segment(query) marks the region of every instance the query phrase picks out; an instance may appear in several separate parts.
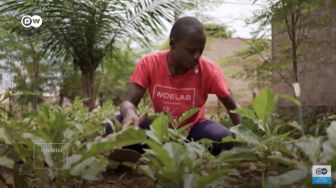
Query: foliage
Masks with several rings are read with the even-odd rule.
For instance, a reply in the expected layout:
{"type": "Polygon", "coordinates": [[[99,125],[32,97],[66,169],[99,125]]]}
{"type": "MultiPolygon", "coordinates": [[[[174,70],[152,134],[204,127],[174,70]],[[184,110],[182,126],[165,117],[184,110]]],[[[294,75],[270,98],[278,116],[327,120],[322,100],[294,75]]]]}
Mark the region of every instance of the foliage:
{"type": "MultiPolygon", "coordinates": [[[[214,17],[205,12],[211,10],[224,3],[225,3],[225,0],[211,0],[205,1],[199,0],[195,0],[193,1],[189,1],[189,5],[187,8],[186,6],[185,13],[187,10],[189,14],[191,14],[201,21],[202,23],[205,22],[213,22],[214,18],[214,17]]],[[[180,17],[178,13],[176,17],[180,17]]]]}
{"type": "MultiPolygon", "coordinates": [[[[273,43],[277,46],[276,51],[278,53],[273,53],[272,64],[277,64],[276,69],[278,75],[277,79],[282,80],[290,86],[294,82],[298,82],[300,77],[306,68],[305,64],[308,62],[314,62],[314,56],[315,52],[308,52],[305,46],[311,42],[308,34],[308,30],[313,28],[317,18],[313,17],[316,8],[321,7],[325,0],[308,0],[304,1],[298,0],[268,0],[265,2],[266,6],[261,10],[255,12],[253,17],[248,22],[250,23],[259,24],[259,28],[255,32],[256,37],[260,34],[262,38],[265,33],[265,28],[269,29],[271,25],[273,29],[273,43]]],[[[318,50],[316,49],[309,48],[313,51],[318,50]]],[[[254,0],[253,2],[258,2],[258,0],[254,0]]]]}
{"type": "Polygon", "coordinates": [[[130,47],[130,42],[125,45],[119,44],[120,48],[113,51],[110,55],[105,58],[100,70],[97,70],[102,73],[97,76],[97,83],[99,83],[99,91],[103,96],[102,100],[109,99],[113,100],[116,105],[120,103],[129,83],[129,79],[134,68],[137,60],[138,54],[135,52],[136,50],[130,47]]]}
{"type": "Polygon", "coordinates": [[[323,150],[322,147],[325,148],[331,147],[330,141],[332,142],[330,135],[335,125],[333,124],[329,127],[327,139],[320,136],[316,137],[305,135],[302,128],[296,123],[285,123],[276,119],[273,113],[275,109],[277,98],[285,98],[290,100],[297,105],[299,105],[298,101],[287,96],[280,96],[272,94],[269,90],[262,90],[260,94],[252,101],[252,110],[248,108],[242,108],[236,111],[245,118],[242,124],[230,129],[236,134],[238,139],[244,141],[248,147],[251,147],[254,154],[251,158],[255,158],[254,166],[261,171],[261,185],[268,187],[281,186],[288,186],[300,182],[304,184],[310,185],[310,169],[313,164],[329,164],[333,165],[332,159],[336,156],[331,150],[323,150]],[[299,132],[302,136],[298,139],[294,138],[295,132],[299,132]],[[276,172],[276,175],[268,175],[273,173],[276,172]]]}
{"type": "MultiPolygon", "coordinates": [[[[9,119],[1,118],[0,120],[1,128],[0,126],[1,142],[0,148],[3,157],[1,161],[2,166],[12,169],[15,186],[27,184],[29,185],[36,181],[42,185],[47,186],[51,183],[58,186],[65,185],[72,186],[83,183],[83,180],[97,180],[101,178],[101,172],[103,172],[108,162],[106,158],[90,146],[100,140],[100,133],[96,126],[106,118],[111,116],[111,110],[108,111],[105,109],[89,112],[84,108],[78,99],[72,108],[66,111],[56,106],[40,106],[37,112],[24,115],[19,119],[13,118],[9,119]],[[47,153],[41,149],[59,148],[62,152],[47,153]],[[89,152],[91,155],[84,155],[89,152]]],[[[111,109],[111,106],[106,107],[111,109]]]]}
{"type": "MultiPolygon", "coordinates": [[[[334,121],[326,130],[326,136],[319,135],[315,136],[305,134],[300,126],[291,121],[282,121],[275,112],[278,98],[284,98],[298,105],[298,101],[290,97],[276,94],[267,89],[263,89],[253,101],[250,107],[239,108],[235,111],[243,117],[242,124],[230,128],[237,138],[226,137],[221,142],[236,142],[236,147],[228,151],[224,151],[217,156],[213,156],[208,149],[213,142],[205,139],[198,141],[187,141],[188,132],[187,127],[178,126],[198,111],[197,109],[191,109],[183,114],[180,118],[173,120],[170,115],[156,114],[149,130],[129,128],[123,129],[120,123],[114,121],[115,133],[103,139],[97,126],[107,118],[113,116],[114,112],[112,105],[104,105],[102,109],[89,112],[77,98],[73,107],[67,110],[54,106],[41,106],[36,113],[25,114],[18,118],[12,118],[5,115],[0,117],[0,163],[1,168],[9,169],[13,173],[15,186],[30,185],[37,182],[41,185],[74,186],[80,186],[90,181],[96,181],[102,178],[101,173],[105,171],[109,162],[105,154],[112,150],[135,144],[144,144],[149,145],[139,162],[127,165],[154,180],[155,186],[162,187],[229,187],[235,186],[256,187],[272,187],[297,185],[310,186],[311,170],[312,164],[329,164],[335,169],[336,150],[335,145],[336,125],[334,121]],[[69,153],[48,154],[41,151],[42,144],[63,143],[62,148],[69,153]],[[34,168],[34,164],[43,168],[39,169],[34,168]],[[173,128],[168,128],[169,123],[173,128]]],[[[0,178],[0,183],[7,184],[4,178],[0,178]]],[[[10,95],[6,93],[5,98],[10,95]]]]}
{"type": "Polygon", "coordinates": [[[163,115],[158,115],[151,125],[151,130],[146,131],[146,135],[150,138],[145,143],[150,147],[146,151],[142,159],[143,163],[138,166],[139,171],[152,178],[159,186],[166,187],[203,187],[210,183],[214,182],[221,177],[231,171],[230,169],[216,168],[215,165],[216,160],[207,149],[206,145],[201,144],[201,142],[189,142],[186,137],[187,137],[186,127],[178,127],[184,120],[189,118],[199,110],[196,109],[191,109],[183,114],[178,120],[171,122],[167,116],[163,115]],[[169,123],[172,123],[175,128],[171,129],[167,128],[169,123]]]}
{"type": "Polygon", "coordinates": [[[36,109],[37,102],[41,102],[42,92],[49,92],[54,91],[57,83],[57,72],[56,67],[48,63],[47,58],[42,51],[41,43],[35,41],[30,38],[26,38],[10,32],[6,28],[5,21],[1,21],[9,17],[0,17],[1,24],[0,25],[0,48],[2,49],[0,52],[0,72],[6,72],[6,76],[12,77],[13,82],[10,89],[17,92],[33,92],[37,94],[33,95],[22,95],[18,100],[23,106],[31,102],[33,109],[36,109]]]}
{"type": "Polygon", "coordinates": [[[216,24],[204,24],[203,26],[205,31],[206,31],[207,36],[217,38],[231,38],[232,36],[232,32],[228,30],[229,29],[225,26],[220,25],[216,24]]]}
{"type": "Polygon", "coordinates": [[[81,72],[83,94],[88,100],[88,105],[92,106],[96,98],[95,94],[96,86],[94,82],[95,76],[95,72],[103,60],[107,53],[112,52],[116,41],[128,37],[144,45],[150,41],[150,37],[149,33],[159,34],[164,26],[164,21],[172,22],[174,18],[174,11],[178,11],[183,8],[185,3],[180,1],[173,3],[169,1],[144,0],[136,1],[131,0],[119,1],[90,0],[78,1],[73,0],[69,1],[21,1],[19,2],[10,0],[0,4],[0,13],[8,15],[14,15],[15,18],[20,20],[22,15],[27,13],[40,15],[43,19],[43,25],[32,32],[28,29],[24,29],[19,24],[11,29],[27,35],[27,32],[42,42],[43,46],[51,57],[59,56],[66,57],[72,61],[74,66],[78,67],[81,72]]]}
{"type": "Polygon", "coordinates": [[[232,78],[249,80],[250,83],[249,86],[252,90],[256,90],[260,91],[264,87],[268,86],[272,80],[272,73],[277,71],[275,65],[271,63],[270,50],[270,43],[268,40],[258,39],[251,39],[250,41],[246,41],[248,45],[248,47],[236,53],[232,56],[228,57],[224,59],[223,63],[230,63],[243,62],[243,70],[237,73],[232,75],[232,78]]]}
{"type": "MultiPolygon", "coordinates": [[[[76,70],[75,71],[73,65],[67,64],[66,64],[61,67],[60,66],[61,71],[60,92],[60,98],[62,97],[66,97],[70,99],[72,101],[77,97],[83,97],[82,93],[80,92],[82,88],[81,84],[79,84],[81,81],[80,73],[76,70]]],[[[61,104],[64,101],[60,101],[61,104]]]]}

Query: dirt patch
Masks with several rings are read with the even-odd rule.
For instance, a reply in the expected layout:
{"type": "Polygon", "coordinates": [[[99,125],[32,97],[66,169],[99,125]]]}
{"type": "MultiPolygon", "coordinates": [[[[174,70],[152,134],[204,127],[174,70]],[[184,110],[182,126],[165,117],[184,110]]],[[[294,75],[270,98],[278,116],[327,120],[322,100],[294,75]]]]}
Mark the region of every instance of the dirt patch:
{"type": "Polygon", "coordinates": [[[87,187],[98,188],[108,188],[112,187],[117,188],[125,188],[150,187],[154,187],[154,182],[149,178],[143,175],[137,173],[133,171],[129,172],[126,172],[122,174],[115,174],[111,175],[111,174],[104,177],[104,179],[98,182],[88,184],[87,187]]]}
{"type": "MultiPolygon", "coordinates": [[[[134,171],[132,171],[121,173],[116,173],[112,171],[108,171],[104,173],[104,177],[103,179],[99,181],[83,183],[82,185],[83,187],[98,188],[121,188],[154,187],[155,185],[153,180],[152,180],[148,177],[140,174],[134,171]]],[[[0,187],[5,186],[3,187],[12,186],[14,187],[13,174],[11,170],[1,167],[0,168],[0,187]],[[4,184],[1,182],[5,181],[4,184]]],[[[33,187],[39,187],[37,182],[39,181],[37,180],[35,185],[30,185],[33,187]]],[[[52,182],[49,187],[56,187],[52,182]]],[[[69,186],[65,185],[64,185],[65,188],[69,186]]]]}

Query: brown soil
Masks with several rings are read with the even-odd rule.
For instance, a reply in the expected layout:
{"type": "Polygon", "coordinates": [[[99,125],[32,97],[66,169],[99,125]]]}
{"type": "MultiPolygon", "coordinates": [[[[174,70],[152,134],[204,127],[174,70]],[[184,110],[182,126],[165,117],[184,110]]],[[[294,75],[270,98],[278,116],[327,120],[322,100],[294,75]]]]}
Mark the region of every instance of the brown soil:
{"type": "MultiPolygon", "coordinates": [[[[140,188],[147,187],[154,187],[154,181],[149,178],[143,175],[139,174],[134,171],[130,171],[121,173],[117,173],[110,171],[109,172],[105,172],[104,177],[105,178],[101,180],[96,182],[91,182],[83,184],[83,187],[96,188],[133,188],[142,187],[140,188]]],[[[1,184],[2,180],[5,180],[7,185],[13,186],[14,185],[12,173],[10,170],[2,167],[0,167],[0,187],[5,186],[6,188],[6,185],[1,184]]],[[[30,186],[39,188],[38,183],[30,186]]],[[[66,186],[63,187],[66,188],[66,186]]]]}
{"type": "Polygon", "coordinates": [[[138,188],[149,187],[154,187],[154,182],[149,178],[145,176],[131,171],[132,172],[126,172],[122,174],[118,174],[110,175],[106,177],[101,181],[95,183],[91,183],[87,185],[87,187],[98,188],[112,188],[110,187],[117,188],[135,188],[140,187],[138,188]]]}

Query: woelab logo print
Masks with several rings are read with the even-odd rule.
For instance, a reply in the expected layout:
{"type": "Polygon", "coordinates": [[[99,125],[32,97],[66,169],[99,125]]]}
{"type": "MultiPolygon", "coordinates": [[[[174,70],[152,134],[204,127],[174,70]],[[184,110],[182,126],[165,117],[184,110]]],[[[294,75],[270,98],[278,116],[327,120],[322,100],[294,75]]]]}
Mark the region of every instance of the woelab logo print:
{"type": "Polygon", "coordinates": [[[174,118],[176,118],[182,114],[185,111],[195,106],[195,88],[175,88],[156,84],[154,87],[153,95],[154,105],[155,110],[161,112],[170,112],[174,118]]]}

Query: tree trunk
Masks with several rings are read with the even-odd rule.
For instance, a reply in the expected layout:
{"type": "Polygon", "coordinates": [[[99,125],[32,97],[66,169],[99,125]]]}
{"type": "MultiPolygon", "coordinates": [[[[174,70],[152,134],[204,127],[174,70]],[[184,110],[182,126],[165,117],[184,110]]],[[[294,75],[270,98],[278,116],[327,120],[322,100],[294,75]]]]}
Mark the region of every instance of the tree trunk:
{"type": "MultiPolygon", "coordinates": [[[[36,53],[35,48],[33,44],[34,43],[30,43],[30,45],[32,52],[32,56],[33,60],[32,64],[34,73],[32,81],[32,91],[34,92],[38,92],[39,90],[39,58],[37,54],[36,53]]],[[[38,100],[39,96],[35,94],[32,96],[32,100],[31,102],[33,111],[35,111],[37,110],[38,100]]]]}
{"type": "MultiPolygon", "coordinates": [[[[34,78],[32,86],[33,84],[33,90],[34,92],[38,92],[39,90],[39,62],[34,62],[34,78]]],[[[32,107],[33,111],[36,111],[37,110],[38,100],[39,96],[35,94],[33,96],[32,103],[32,107]]]]}
{"type": "Polygon", "coordinates": [[[297,51],[297,47],[298,47],[296,43],[296,37],[297,39],[296,32],[296,28],[297,26],[294,19],[295,18],[295,14],[293,13],[291,17],[292,18],[291,20],[292,24],[291,29],[291,36],[292,34],[291,41],[292,55],[293,73],[293,78],[294,82],[298,82],[298,68],[297,51]]]}
{"type": "Polygon", "coordinates": [[[61,106],[62,108],[64,100],[63,86],[62,85],[60,89],[59,102],[59,106],[61,106]]]}
{"type": "Polygon", "coordinates": [[[89,109],[90,110],[94,109],[96,106],[95,102],[96,100],[95,92],[94,87],[94,76],[96,67],[86,66],[81,68],[82,82],[82,90],[84,99],[84,103],[89,109]]]}

